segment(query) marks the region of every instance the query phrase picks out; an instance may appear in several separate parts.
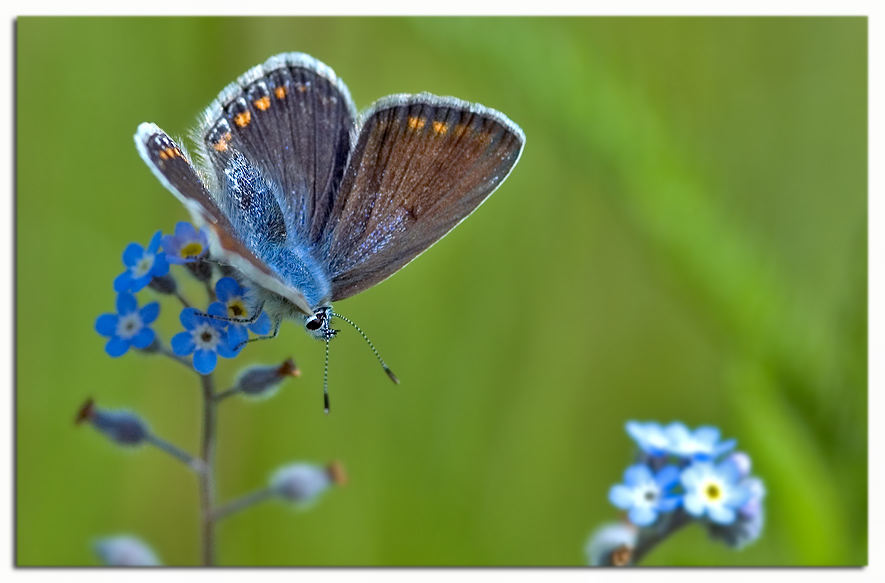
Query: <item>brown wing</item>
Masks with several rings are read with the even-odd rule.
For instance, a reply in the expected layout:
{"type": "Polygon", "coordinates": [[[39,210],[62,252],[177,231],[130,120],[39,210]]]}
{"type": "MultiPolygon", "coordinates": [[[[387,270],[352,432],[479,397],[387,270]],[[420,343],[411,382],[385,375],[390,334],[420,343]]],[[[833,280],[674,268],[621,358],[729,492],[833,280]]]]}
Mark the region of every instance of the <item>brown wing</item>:
{"type": "Polygon", "coordinates": [[[472,212],[502,183],[518,160],[525,140],[522,130],[505,116],[497,111],[449,97],[420,94],[390,96],[380,100],[368,110],[329,219],[329,232],[326,241],[334,301],[347,298],[376,284],[393,274],[441,238],[472,212]]]}
{"type": "Polygon", "coordinates": [[[255,283],[287,299],[307,314],[313,313],[303,295],[286,284],[261,260],[232,235],[234,229],[227,217],[222,213],[181,148],[164,132],[154,124],[142,122],[135,135],[135,142],[140,155],[163,185],[183,203],[197,224],[206,226],[210,236],[210,248],[217,259],[231,265],[255,283]]]}

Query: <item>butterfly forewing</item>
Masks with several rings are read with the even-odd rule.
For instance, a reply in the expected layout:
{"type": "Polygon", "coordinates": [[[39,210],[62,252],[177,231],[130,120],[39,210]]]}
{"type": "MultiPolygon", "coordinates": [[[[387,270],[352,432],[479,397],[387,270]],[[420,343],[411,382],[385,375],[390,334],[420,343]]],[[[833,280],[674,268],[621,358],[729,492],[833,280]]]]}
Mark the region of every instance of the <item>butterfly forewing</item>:
{"type": "Polygon", "coordinates": [[[136,146],[141,156],[156,176],[188,209],[196,223],[207,227],[211,239],[214,258],[233,266],[252,280],[288,299],[305,312],[310,313],[310,307],[301,293],[287,285],[260,259],[234,235],[235,231],[229,219],[220,209],[181,148],[164,132],[154,124],[142,123],[135,136],[136,146]]]}
{"type": "MultiPolygon", "coordinates": [[[[288,53],[273,57],[263,64],[253,68],[224,90],[205,112],[198,136],[217,180],[222,183],[234,157],[241,155],[276,187],[262,194],[269,200],[251,201],[264,217],[274,215],[285,221],[283,239],[310,245],[318,240],[324,229],[351,149],[354,133],[355,109],[347,89],[331,69],[306,54],[288,53]]],[[[264,239],[279,242],[279,224],[264,239]]],[[[247,218],[248,213],[259,214],[254,209],[231,209],[247,218]]],[[[246,221],[240,230],[261,228],[246,221]]]]}
{"type": "Polygon", "coordinates": [[[368,111],[333,208],[326,240],[334,301],[347,298],[384,280],[441,238],[482,203],[506,177],[518,159],[524,143],[524,133],[500,112],[452,98],[421,94],[392,96],[380,100],[368,111]]]}

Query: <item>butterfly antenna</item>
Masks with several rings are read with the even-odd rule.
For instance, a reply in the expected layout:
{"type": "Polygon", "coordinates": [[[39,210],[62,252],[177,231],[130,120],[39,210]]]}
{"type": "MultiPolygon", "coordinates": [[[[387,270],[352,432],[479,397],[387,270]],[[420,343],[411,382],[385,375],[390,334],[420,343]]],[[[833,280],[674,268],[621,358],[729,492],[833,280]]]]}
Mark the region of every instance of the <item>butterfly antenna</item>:
{"type": "Polygon", "coordinates": [[[337,313],[333,312],[333,316],[338,318],[348,323],[364,338],[388,376],[395,384],[399,384],[400,381],[383,360],[378,352],[372,343],[363,331],[353,322],[349,319],[337,313]]]}
{"type": "Polygon", "coordinates": [[[325,358],[324,381],[324,412],[327,416],[330,411],[330,406],[328,390],[328,381],[329,359],[329,340],[326,340],[325,345],[325,358]]]}

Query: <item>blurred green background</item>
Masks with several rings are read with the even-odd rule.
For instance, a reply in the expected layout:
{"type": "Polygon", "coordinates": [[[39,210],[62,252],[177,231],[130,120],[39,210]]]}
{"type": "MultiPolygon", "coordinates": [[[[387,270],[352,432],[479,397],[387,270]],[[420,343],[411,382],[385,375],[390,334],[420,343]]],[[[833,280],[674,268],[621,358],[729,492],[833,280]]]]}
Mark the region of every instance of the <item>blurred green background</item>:
{"type": "MultiPolygon", "coordinates": [[[[199,431],[199,388],[194,376],[169,360],[132,353],[111,360],[93,326],[98,314],[114,311],[113,281],[125,246],[189,217],[139,159],[131,138],[139,122],[152,120],[173,135],[185,136],[204,106],[241,73],[279,51],[306,51],[328,64],[345,80],[359,108],[388,93],[428,91],[474,101],[501,110],[523,127],[528,139],[521,161],[503,187],[472,217],[394,278],[335,307],[367,332],[403,383],[393,387],[355,331],[344,329],[332,346],[330,379],[333,413],[321,413],[323,347],[289,322],[275,341],[259,343],[217,369],[221,389],[244,364],[295,358],[304,372],[271,400],[251,404],[235,398],[221,404],[218,491],[223,502],[261,485],[278,465],[296,460],[344,462],[351,480],[304,514],[272,502],[233,517],[219,527],[219,562],[229,565],[581,565],[585,540],[596,527],[619,516],[606,494],[632,459],[632,446],[622,427],[630,419],[717,425],[747,451],[768,488],[766,530],[760,542],[738,553],[709,540],[698,526],[680,533],[648,556],[647,565],[862,565],[867,559],[867,20],[862,18],[256,18],[250,19],[22,18],[17,21],[17,560],[19,565],[96,565],[89,544],[96,536],[132,532],[150,543],[167,565],[198,561],[197,483],[183,466],[153,449],[122,452],[90,428],[73,426],[74,412],[91,395],[102,407],[129,407],[144,416],[158,434],[196,453],[199,431]]],[[[166,340],[179,330],[177,305],[164,298],[158,329],[166,340]]]]}

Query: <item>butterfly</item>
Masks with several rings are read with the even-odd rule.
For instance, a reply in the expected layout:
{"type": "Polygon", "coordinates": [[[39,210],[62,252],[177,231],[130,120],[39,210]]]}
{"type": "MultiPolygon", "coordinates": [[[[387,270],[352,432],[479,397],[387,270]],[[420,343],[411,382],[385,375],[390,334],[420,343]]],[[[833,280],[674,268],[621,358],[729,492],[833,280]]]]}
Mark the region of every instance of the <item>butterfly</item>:
{"type": "MultiPolygon", "coordinates": [[[[505,179],[518,161],[526,140],[520,127],[499,111],[452,97],[442,97],[426,93],[389,95],[378,100],[359,115],[347,88],[330,67],[304,53],[282,53],[254,67],[225,88],[204,111],[192,136],[197,145],[196,166],[184,149],[154,123],[141,123],[134,137],[139,154],[162,184],[183,203],[196,223],[207,229],[212,259],[227,266],[256,291],[257,305],[271,317],[274,337],[283,319],[295,319],[314,337],[325,341],[328,364],[328,341],[338,332],[330,327],[333,316],[359,327],[332,310],[332,302],[346,299],[385,280],[434,244],[476,209],[505,179]]],[[[372,346],[379,360],[394,382],[396,378],[372,346]]],[[[324,381],[324,401],[328,413],[328,382],[324,381]]]]}

